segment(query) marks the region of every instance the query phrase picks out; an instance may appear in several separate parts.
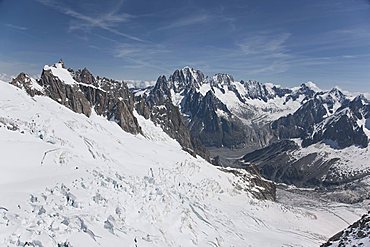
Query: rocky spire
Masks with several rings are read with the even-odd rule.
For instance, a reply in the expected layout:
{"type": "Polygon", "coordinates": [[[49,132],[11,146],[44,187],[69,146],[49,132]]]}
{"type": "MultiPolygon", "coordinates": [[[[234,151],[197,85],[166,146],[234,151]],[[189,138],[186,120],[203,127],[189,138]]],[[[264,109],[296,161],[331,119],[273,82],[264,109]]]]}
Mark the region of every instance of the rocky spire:
{"type": "Polygon", "coordinates": [[[65,68],[63,59],[62,58],[57,62],[60,63],[62,66],[62,68],[65,68]]]}

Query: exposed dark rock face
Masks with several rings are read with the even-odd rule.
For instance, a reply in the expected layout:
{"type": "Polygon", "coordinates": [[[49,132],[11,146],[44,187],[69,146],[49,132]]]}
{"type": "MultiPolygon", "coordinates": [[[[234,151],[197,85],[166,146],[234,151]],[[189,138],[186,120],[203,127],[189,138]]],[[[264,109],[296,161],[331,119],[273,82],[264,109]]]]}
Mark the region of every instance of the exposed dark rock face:
{"type": "Polygon", "coordinates": [[[296,112],[280,118],[272,123],[272,128],[279,139],[299,138],[303,140],[302,146],[306,147],[312,144],[320,142],[325,142],[329,144],[334,148],[343,148],[355,145],[364,148],[368,146],[369,140],[362,127],[357,124],[357,121],[367,117],[369,115],[369,105],[367,101],[356,98],[351,102],[337,89],[333,89],[323,96],[323,93],[317,93],[313,99],[309,100],[300,107],[296,112]],[[339,104],[342,106],[338,109],[334,109],[335,104],[339,104]]]}
{"type": "Polygon", "coordinates": [[[368,136],[364,133],[363,128],[357,125],[357,119],[355,115],[351,112],[349,108],[347,108],[330,118],[316,128],[313,134],[305,138],[301,146],[305,147],[318,142],[323,141],[329,144],[334,148],[343,148],[348,147],[354,145],[364,148],[368,147],[368,136]]]}
{"type": "Polygon", "coordinates": [[[152,107],[152,106],[157,105],[163,105],[165,101],[170,100],[171,100],[171,95],[169,82],[167,80],[165,76],[160,76],[157,80],[157,81],[153,89],[154,90],[151,90],[149,95],[147,98],[148,105],[152,107]]]}
{"type": "Polygon", "coordinates": [[[133,94],[128,89],[126,84],[116,81],[105,78],[98,78],[94,84],[97,86],[91,86],[88,84],[79,84],[80,89],[84,94],[86,98],[97,113],[97,114],[105,116],[109,119],[115,121],[119,124],[122,129],[128,132],[136,134],[141,132],[141,129],[138,123],[136,118],[133,113],[135,102],[133,94]]]}
{"type": "Polygon", "coordinates": [[[238,166],[247,168],[251,165],[255,165],[263,176],[268,179],[278,182],[295,185],[299,187],[327,187],[339,186],[357,181],[370,175],[370,170],[364,170],[354,174],[349,173],[345,175],[338,172],[334,165],[341,160],[338,158],[328,158],[323,156],[318,153],[314,152],[298,156],[294,153],[301,148],[296,142],[289,140],[284,140],[282,141],[276,142],[266,147],[247,154],[237,162],[238,166]]]}
{"type": "Polygon", "coordinates": [[[307,132],[312,131],[312,127],[313,125],[322,121],[327,113],[326,109],[322,103],[319,99],[312,99],[305,103],[294,113],[284,117],[282,117],[272,123],[272,129],[276,131],[277,134],[280,139],[303,138],[307,135],[307,132]]]}
{"type": "Polygon", "coordinates": [[[93,75],[85,68],[81,70],[77,70],[74,74],[74,79],[79,82],[96,86],[98,86],[97,81],[93,75]]]}
{"type": "Polygon", "coordinates": [[[166,100],[163,104],[158,106],[154,105],[151,109],[151,118],[153,122],[158,124],[163,127],[163,129],[169,136],[174,137],[177,141],[178,139],[180,143],[184,147],[192,149],[191,139],[190,134],[187,129],[183,121],[180,113],[177,107],[172,104],[170,100],[166,100]]]}
{"type": "Polygon", "coordinates": [[[158,79],[154,89],[150,91],[149,95],[145,98],[140,96],[136,97],[136,109],[138,113],[148,119],[149,118],[156,124],[160,126],[169,136],[177,140],[184,149],[185,150],[193,155],[198,154],[209,161],[209,153],[203,146],[197,137],[192,137],[188,128],[185,123],[184,119],[180,112],[179,108],[172,103],[168,82],[165,76],[158,77],[158,79]]]}
{"type": "MultiPolygon", "coordinates": [[[[181,70],[176,70],[167,80],[165,76],[159,77],[156,84],[150,91],[145,98],[149,106],[162,105],[166,100],[170,100],[174,105],[178,106],[182,116],[190,132],[193,139],[198,139],[204,146],[223,147],[235,147],[242,146],[251,141],[255,142],[260,147],[261,143],[269,140],[272,135],[266,133],[270,128],[255,129],[254,126],[246,126],[238,117],[234,115],[220,99],[215,96],[214,92],[214,88],[218,88],[221,92],[225,91],[224,87],[231,91],[243,102],[244,100],[237,89],[232,83],[234,81],[233,77],[227,74],[217,74],[211,79],[206,78],[203,73],[198,70],[187,67],[181,70]],[[211,88],[205,95],[201,94],[199,90],[204,83],[208,83],[211,88]],[[174,94],[181,99],[179,102],[173,102],[174,94]]],[[[265,88],[264,93],[271,93],[265,88]]],[[[256,82],[256,85],[263,86],[256,82]]],[[[256,97],[259,95],[257,91],[256,97]]]]}
{"type": "Polygon", "coordinates": [[[264,190],[260,192],[260,196],[258,197],[256,194],[255,196],[260,199],[264,199],[276,201],[276,186],[272,181],[264,179],[260,174],[259,170],[255,166],[251,165],[253,166],[249,166],[246,170],[252,174],[252,177],[251,182],[255,185],[259,187],[264,188],[264,190]]]}
{"type": "Polygon", "coordinates": [[[45,95],[51,98],[61,104],[69,108],[73,111],[78,113],[82,113],[87,116],[91,116],[91,107],[90,103],[86,98],[82,91],[80,89],[78,85],[70,85],[64,83],[49,70],[43,70],[39,83],[44,89],[45,95]]]}
{"type": "Polygon", "coordinates": [[[172,88],[173,89],[175,93],[179,93],[186,89],[195,88],[199,88],[204,81],[205,80],[205,76],[204,75],[201,71],[193,69],[194,68],[185,67],[184,69],[178,70],[177,70],[169,77],[168,82],[168,88],[172,88]]]}
{"type": "Polygon", "coordinates": [[[368,119],[370,118],[370,101],[362,95],[356,96],[353,100],[348,103],[348,106],[358,119],[362,120],[363,118],[368,119]]]}
{"type": "Polygon", "coordinates": [[[338,246],[344,246],[342,247],[349,246],[369,246],[370,242],[370,211],[368,213],[362,216],[360,220],[357,221],[351,225],[346,229],[336,234],[332,237],[325,243],[321,245],[321,247],[338,246]]]}
{"type": "MultiPolygon", "coordinates": [[[[331,173],[330,169],[337,159],[333,159],[325,160],[316,153],[311,153],[302,157],[295,157],[290,153],[300,148],[294,141],[286,140],[278,142],[274,143],[264,148],[257,150],[245,155],[240,161],[241,166],[247,167],[251,164],[256,166],[264,177],[277,182],[281,182],[302,187],[308,187],[325,185],[325,186],[350,182],[347,180],[341,180],[341,178],[332,176],[331,179],[327,179],[331,173]]],[[[353,178],[354,180],[359,178],[353,178]]]]}
{"type": "Polygon", "coordinates": [[[19,88],[23,89],[31,96],[39,95],[43,95],[42,88],[37,84],[36,80],[31,79],[29,76],[24,73],[20,73],[17,77],[13,79],[13,80],[9,83],[19,88]]]}
{"type": "MultiPolygon", "coordinates": [[[[133,113],[134,107],[134,97],[127,87],[124,83],[104,78],[96,78],[86,69],[75,71],[68,69],[69,73],[73,76],[75,83],[65,83],[49,69],[43,70],[41,77],[36,83],[41,89],[30,84],[30,81],[26,75],[20,74],[16,79],[12,81],[12,84],[25,89],[31,96],[38,95],[45,95],[65,106],[77,113],[81,113],[87,116],[90,116],[93,108],[97,114],[105,116],[110,120],[116,121],[123,130],[134,134],[141,133],[141,129],[133,113]]],[[[64,63],[54,64],[55,68],[64,69],[64,63]]]]}
{"type": "Polygon", "coordinates": [[[247,91],[247,95],[246,96],[251,99],[260,99],[266,102],[269,99],[275,98],[276,92],[268,90],[267,86],[256,81],[254,81],[248,80],[250,81],[243,82],[244,86],[245,87],[247,91]]]}
{"type": "Polygon", "coordinates": [[[300,88],[296,90],[282,88],[268,84],[263,84],[256,81],[240,81],[240,83],[236,83],[231,75],[225,74],[215,74],[212,78],[205,77],[201,71],[186,67],[180,70],[176,70],[167,80],[165,76],[159,77],[155,86],[151,88],[145,98],[149,105],[161,105],[165,100],[170,99],[174,105],[178,106],[193,137],[199,138],[204,146],[211,147],[217,147],[240,148],[247,146],[252,146],[257,148],[262,147],[278,139],[297,137],[303,138],[306,132],[301,129],[320,121],[326,112],[323,107],[320,117],[312,115],[313,120],[307,122],[306,119],[297,120],[302,115],[306,116],[306,111],[302,110],[302,114],[296,114],[299,116],[289,118],[286,120],[282,119],[271,128],[270,123],[256,123],[250,120],[257,116],[253,106],[247,103],[247,99],[260,100],[266,102],[277,97],[285,97],[285,102],[291,101],[295,101],[303,95],[306,101],[313,97],[316,91],[312,89],[313,84],[302,84],[300,88]],[[241,110],[236,113],[226,105],[227,97],[231,93],[238,99],[239,103],[232,103],[237,107],[241,104],[241,110]],[[224,95],[221,101],[220,93],[224,95]],[[280,122],[284,124],[280,129],[280,122]]]}
{"type": "Polygon", "coordinates": [[[246,138],[246,134],[244,128],[244,126],[238,118],[234,117],[224,104],[214,95],[212,91],[208,91],[204,97],[199,94],[194,95],[195,100],[190,99],[190,101],[184,101],[184,105],[186,105],[195,104],[187,109],[191,110],[188,112],[191,116],[191,120],[189,124],[189,127],[193,136],[198,136],[202,141],[205,146],[214,146],[218,147],[223,146],[236,146],[244,142],[246,138]]]}

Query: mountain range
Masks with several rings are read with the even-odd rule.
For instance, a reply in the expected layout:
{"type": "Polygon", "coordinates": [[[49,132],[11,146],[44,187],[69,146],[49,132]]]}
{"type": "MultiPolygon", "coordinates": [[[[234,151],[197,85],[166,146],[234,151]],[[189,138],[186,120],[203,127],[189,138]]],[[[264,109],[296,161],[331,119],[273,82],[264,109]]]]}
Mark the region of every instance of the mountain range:
{"type": "MultiPolygon", "coordinates": [[[[370,102],[364,95],[348,96],[336,88],[327,91],[321,90],[311,81],[294,88],[284,88],[271,84],[264,84],[254,81],[235,81],[230,74],[217,74],[212,77],[205,76],[201,71],[186,67],[174,72],[168,79],[164,76],[159,77],[155,86],[142,89],[134,90],[135,98],[149,102],[151,106],[165,107],[164,102],[169,102],[178,107],[192,138],[199,140],[204,147],[211,152],[214,163],[226,166],[246,167],[250,164],[256,165],[263,176],[276,182],[281,182],[302,187],[327,187],[333,185],[342,185],[367,177],[370,173],[368,160],[369,156],[368,146],[370,134],[370,102]]],[[[365,193],[364,199],[370,195],[365,193]]]]}
{"type": "MultiPolygon", "coordinates": [[[[341,227],[348,225],[348,221],[339,218],[340,224],[324,231],[326,221],[339,222],[333,212],[319,213],[322,208],[333,206],[351,220],[363,213],[362,206],[370,197],[370,153],[369,149],[370,127],[370,100],[363,95],[349,95],[337,88],[322,90],[311,81],[292,88],[254,81],[237,81],[229,74],[219,74],[209,77],[198,70],[188,67],[174,71],[172,75],[159,77],[154,85],[142,84],[143,88],[134,88],[125,82],[93,75],[87,68],[76,70],[68,68],[61,61],[53,65],[45,65],[38,80],[22,72],[11,81],[9,87],[3,85],[4,97],[0,122],[4,136],[27,142],[36,142],[43,156],[38,165],[47,166],[45,174],[49,174],[55,165],[65,175],[58,177],[58,183],[35,195],[17,209],[1,206],[4,232],[18,231],[16,235],[2,235],[5,243],[14,246],[49,246],[53,243],[59,246],[75,246],[82,241],[90,246],[100,245],[109,246],[122,238],[137,246],[178,246],[182,242],[176,237],[181,236],[187,245],[202,246],[206,243],[215,246],[246,245],[259,246],[264,243],[259,235],[266,231],[272,234],[269,244],[279,246],[285,244],[307,246],[322,243],[341,227]],[[246,212],[241,206],[246,202],[270,208],[265,213],[288,217],[288,223],[279,226],[274,219],[257,213],[256,219],[247,212],[260,207],[250,206],[246,212]],[[174,234],[163,233],[171,222],[160,223],[164,216],[175,218],[179,214],[183,215],[174,234]],[[295,201],[288,213],[279,200],[297,190],[302,202],[295,201]],[[306,205],[307,199],[305,190],[329,203],[313,208],[306,205]],[[293,217],[303,218],[318,229],[305,226],[291,235],[287,233],[297,224],[293,217]],[[230,218],[224,203],[230,199],[238,216],[230,218]],[[66,187],[64,180],[71,173],[72,168],[80,171],[66,187]],[[95,212],[99,206],[107,209],[93,219],[89,211],[95,212]],[[251,228],[242,229],[243,221],[251,223],[251,218],[257,224],[251,228]],[[131,199],[125,202],[130,208],[121,205],[115,195],[131,199]],[[57,214],[58,222],[53,225],[51,214],[57,214]],[[26,228],[16,228],[18,222],[26,222],[26,228]],[[139,214],[122,216],[128,210],[139,214]],[[216,216],[219,209],[225,210],[223,216],[216,216]],[[44,234],[49,231],[49,236],[37,237],[38,232],[44,234]],[[249,231],[258,233],[249,240],[249,231]],[[218,196],[219,208],[212,204],[218,196]],[[85,189],[92,199],[84,198],[85,189]],[[61,207],[62,214],[57,213],[55,207],[61,207]],[[79,210],[87,216],[76,216],[79,210]],[[149,216],[152,226],[144,221],[149,216]],[[302,234],[298,239],[294,239],[293,234],[302,234]],[[231,231],[236,237],[227,237],[231,231]],[[22,107],[30,112],[25,115],[22,107]],[[241,216],[241,222],[234,220],[241,216]],[[69,233],[76,233],[76,239],[69,233]]],[[[22,145],[7,149],[13,152],[24,152],[37,159],[22,145]]],[[[18,186],[28,180],[8,182],[18,186]]],[[[32,175],[32,180],[49,179],[32,175]]],[[[41,182],[36,191],[40,191],[45,184],[41,182]]],[[[14,201],[25,199],[23,195],[14,201]]]]}

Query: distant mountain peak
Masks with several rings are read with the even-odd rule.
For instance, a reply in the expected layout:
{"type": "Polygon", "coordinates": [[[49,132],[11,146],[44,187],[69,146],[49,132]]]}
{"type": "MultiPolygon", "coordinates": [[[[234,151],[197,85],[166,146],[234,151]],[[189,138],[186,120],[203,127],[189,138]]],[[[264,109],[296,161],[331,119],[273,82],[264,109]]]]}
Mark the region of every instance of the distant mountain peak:
{"type": "Polygon", "coordinates": [[[224,73],[219,73],[215,74],[212,78],[213,81],[218,84],[223,84],[230,85],[233,81],[234,83],[234,79],[232,75],[224,73]]]}
{"type": "Polygon", "coordinates": [[[187,66],[182,69],[175,70],[175,72],[170,76],[168,80],[172,83],[174,91],[179,92],[187,88],[195,87],[196,88],[200,88],[200,87],[203,83],[205,81],[205,77],[203,73],[199,70],[187,66]]]}
{"type": "Polygon", "coordinates": [[[362,105],[367,104],[369,104],[370,102],[370,100],[367,98],[366,97],[364,94],[360,94],[356,96],[353,100],[353,102],[356,102],[357,101],[362,103],[362,105]]]}
{"type": "Polygon", "coordinates": [[[313,91],[317,92],[322,91],[314,82],[310,81],[306,82],[302,84],[301,83],[301,87],[305,87],[312,90],[313,91]]]}

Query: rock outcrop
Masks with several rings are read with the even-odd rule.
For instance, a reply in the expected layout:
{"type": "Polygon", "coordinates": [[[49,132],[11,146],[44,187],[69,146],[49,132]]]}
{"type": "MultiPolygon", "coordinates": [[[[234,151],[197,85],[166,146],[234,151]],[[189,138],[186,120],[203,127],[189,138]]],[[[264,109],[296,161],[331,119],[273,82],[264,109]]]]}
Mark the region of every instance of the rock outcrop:
{"type": "Polygon", "coordinates": [[[336,234],[332,237],[325,243],[320,246],[325,247],[333,246],[331,247],[339,246],[337,247],[344,246],[370,246],[370,211],[368,213],[362,216],[360,220],[357,221],[351,225],[346,229],[336,234]]]}
{"type": "Polygon", "coordinates": [[[45,95],[65,106],[77,113],[81,113],[89,117],[93,110],[99,115],[106,116],[109,120],[116,121],[123,130],[134,134],[141,133],[141,129],[133,113],[135,103],[133,94],[130,92],[125,83],[105,78],[94,77],[86,68],[75,72],[71,69],[65,69],[63,61],[50,66],[45,66],[43,71],[39,80],[32,80],[26,75],[22,73],[10,83],[26,90],[31,96],[38,95],[45,95]]]}
{"type": "Polygon", "coordinates": [[[36,80],[30,77],[26,74],[24,73],[20,73],[17,77],[13,79],[10,83],[11,84],[26,91],[32,97],[36,95],[42,95],[44,94],[43,89],[37,82],[36,80]]]}

